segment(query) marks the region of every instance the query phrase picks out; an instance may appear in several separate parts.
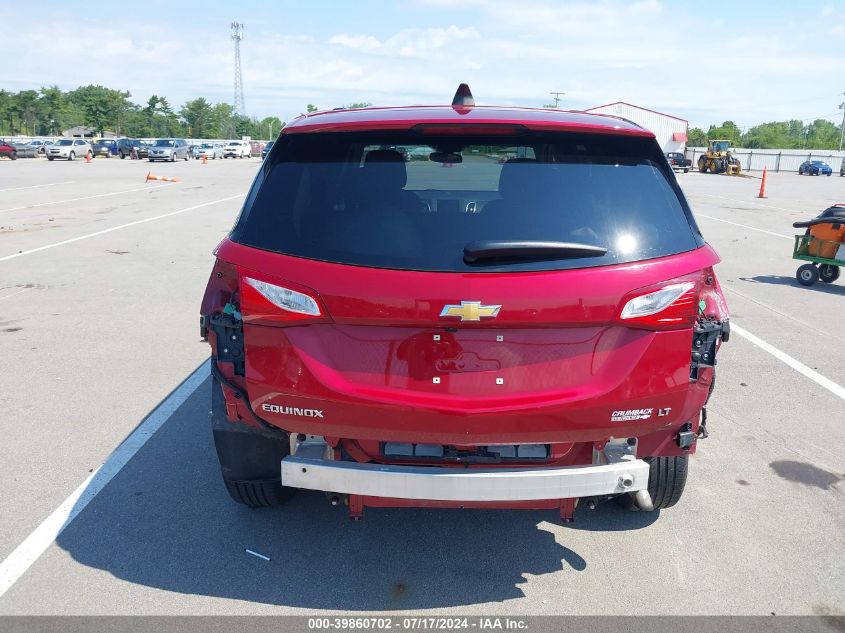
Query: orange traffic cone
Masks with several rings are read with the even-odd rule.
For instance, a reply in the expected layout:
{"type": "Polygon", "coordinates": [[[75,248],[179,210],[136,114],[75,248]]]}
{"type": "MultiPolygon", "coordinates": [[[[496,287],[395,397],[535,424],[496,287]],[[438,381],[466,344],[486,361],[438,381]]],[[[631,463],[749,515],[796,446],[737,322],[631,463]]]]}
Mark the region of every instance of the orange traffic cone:
{"type": "Polygon", "coordinates": [[[766,198],[765,189],[767,174],[766,166],[764,164],[764,169],[761,181],[759,192],[757,198],[766,198]]]}
{"type": "Polygon", "coordinates": [[[87,152],[85,156],[85,163],[91,163],[92,159],[91,154],[91,152],[87,152]]]}
{"type": "Polygon", "coordinates": [[[149,171],[146,177],[145,182],[153,181],[176,182],[180,182],[179,178],[164,177],[152,175],[149,171]]]}
{"type": "Polygon", "coordinates": [[[202,160],[202,164],[207,164],[207,156],[204,154],[203,153],[202,160]]]}

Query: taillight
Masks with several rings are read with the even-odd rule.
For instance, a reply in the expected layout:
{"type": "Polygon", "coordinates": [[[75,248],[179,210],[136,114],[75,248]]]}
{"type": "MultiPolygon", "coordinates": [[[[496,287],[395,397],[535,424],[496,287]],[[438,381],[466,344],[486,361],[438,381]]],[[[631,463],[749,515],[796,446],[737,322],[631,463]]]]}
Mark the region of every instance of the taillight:
{"type": "Polygon", "coordinates": [[[626,326],[650,329],[678,329],[692,326],[698,315],[698,298],[700,282],[700,273],[668,281],[664,283],[634,291],[623,298],[617,320],[626,326]]]}
{"type": "Polygon", "coordinates": [[[286,281],[277,280],[281,283],[274,283],[244,274],[240,278],[240,306],[244,322],[257,321],[257,320],[280,323],[286,323],[319,320],[326,316],[320,305],[314,292],[286,281]]]}

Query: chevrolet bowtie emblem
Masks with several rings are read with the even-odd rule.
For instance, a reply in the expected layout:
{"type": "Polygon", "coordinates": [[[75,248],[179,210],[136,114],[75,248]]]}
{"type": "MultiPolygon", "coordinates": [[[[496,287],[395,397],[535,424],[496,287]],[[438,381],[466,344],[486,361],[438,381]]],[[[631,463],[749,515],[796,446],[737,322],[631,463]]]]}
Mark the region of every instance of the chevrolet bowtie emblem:
{"type": "Polygon", "coordinates": [[[483,305],[479,302],[475,301],[461,301],[460,305],[453,304],[444,306],[440,314],[441,317],[458,317],[463,321],[479,321],[483,318],[493,318],[497,316],[501,308],[501,305],[483,305]]]}

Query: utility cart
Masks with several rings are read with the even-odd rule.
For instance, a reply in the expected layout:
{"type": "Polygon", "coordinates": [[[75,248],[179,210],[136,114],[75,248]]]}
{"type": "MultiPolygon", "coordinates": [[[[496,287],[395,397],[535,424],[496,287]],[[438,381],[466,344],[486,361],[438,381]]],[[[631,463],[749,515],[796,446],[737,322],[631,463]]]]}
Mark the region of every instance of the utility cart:
{"type": "Polygon", "coordinates": [[[818,217],[808,221],[793,223],[794,228],[806,228],[806,234],[795,236],[793,259],[809,262],[800,266],[796,272],[796,280],[804,286],[811,286],[820,280],[826,283],[832,283],[840,277],[840,266],[845,266],[845,205],[838,204],[828,209],[818,217]]]}

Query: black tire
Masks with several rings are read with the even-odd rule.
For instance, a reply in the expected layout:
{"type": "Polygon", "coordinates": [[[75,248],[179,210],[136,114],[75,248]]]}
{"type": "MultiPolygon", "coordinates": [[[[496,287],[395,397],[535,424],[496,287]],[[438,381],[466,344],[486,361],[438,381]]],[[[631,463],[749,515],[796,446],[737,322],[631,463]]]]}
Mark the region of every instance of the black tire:
{"type": "MultiPolygon", "coordinates": [[[[669,508],[678,503],[684,491],[687,478],[689,457],[685,456],[677,456],[673,457],[660,456],[643,458],[650,466],[648,486],[648,491],[652,501],[654,510],[669,508]]],[[[614,500],[622,507],[631,511],[639,511],[640,509],[634,501],[633,493],[618,495],[614,500]]]]}
{"type": "Polygon", "coordinates": [[[74,161],[75,159],[75,152],[71,151],[68,156],[68,161],[74,161]]]}
{"type": "Polygon", "coordinates": [[[122,152],[119,155],[121,160],[125,159],[126,158],[126,154],[122,152]]]}
{"type": "Polygon", "coordinates": [[[252,508],[277,506],[283,504],[291,498],[294,493],[291,489],[283,487],[280,482],[272,481],[263,482],[251,481],[232,481],[224,478],[224,483],[229,494],[234,501],[252,508]]]}
{"type": "Polygon", "coordinates": [[[234,501],[253,508],[280,505],[295,495],[296,489],[281,485],[280,460],[291,453],[288,435],[280,430],[276,432],[256,429],[243,423],[231,422],[226,418],[225,400],[219,382],[213,378],[211,395],[212,427],[215,445],[225,487],[234,501]]]}
{"type": "Polygon", "coordinates": [[[818,270],[820,280],[825,283],[833,283],[840,277],[840,269],[838,266],[827,264],[821,264],[818,270]]]}
{"type": "Polygon", "coordinates": [[[11,160],[17,160],[17,153],[13,151],[9,155],[11,160]]]}
{"type": "Polygon", "coordinates": [[[687,173],[689,172],[689,168],[684,168],[683,171],[683,173],[687,173]]]}
{"type": "Polygon", "coordinates": [[[671,457],[662,456],[644,459],[650,466],[648,489],[655,509],[664,509],[674,506],[682,496],[687,478],[689,457],[685,456],[675,456],[671,457]]]}
{"type": "Polygon", "coordinates": [[[707,170],[707,165],[706,161],[704,157],[700,157],[698,161],[698,168],[700,173],[705,173],[707,170]]]}
{"type": "Polygon", "coordinates": [[[808,287],[813,285],[820,279],[819,269],[813,264],[804,264],[797,269],[796,274],[796,279],[800,284],[808,287]]]}
{"type": "Polygon", "coordinates": [[[55,159],[52,157],[48,157],[48,159],[47,157],[48,161],[52,161],[55,159]]]}

